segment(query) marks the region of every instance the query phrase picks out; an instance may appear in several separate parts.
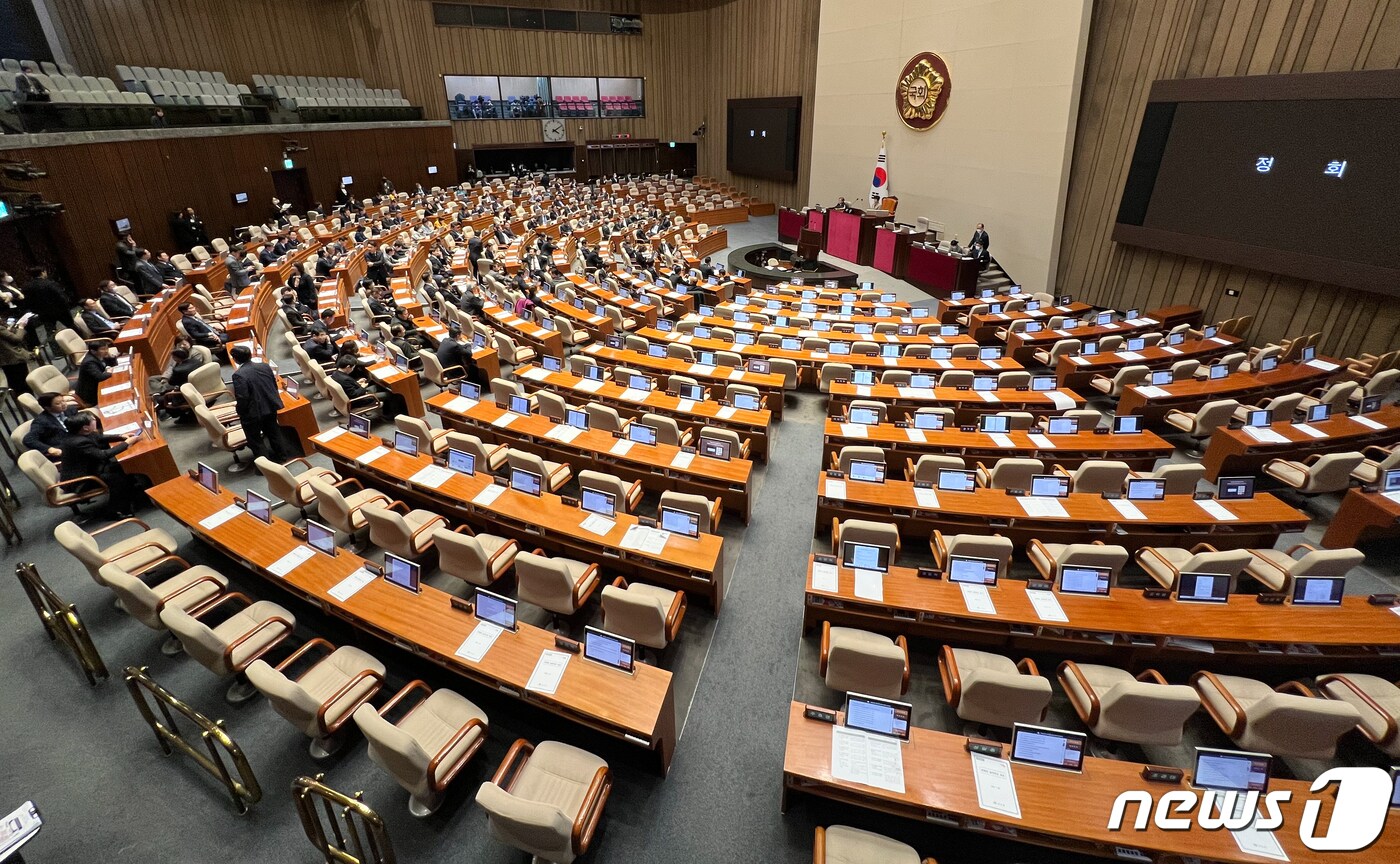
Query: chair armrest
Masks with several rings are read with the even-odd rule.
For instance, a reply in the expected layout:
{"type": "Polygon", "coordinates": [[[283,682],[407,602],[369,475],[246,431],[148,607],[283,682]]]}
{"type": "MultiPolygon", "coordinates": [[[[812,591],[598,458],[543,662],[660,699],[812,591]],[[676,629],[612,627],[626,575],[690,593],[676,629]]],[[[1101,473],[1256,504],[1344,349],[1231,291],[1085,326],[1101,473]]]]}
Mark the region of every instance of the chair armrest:
{"type": "Polygon", "coordinates": [[[92,536],[96,536],[124,525],[129,524],[137,524],[144,530],[150,530],[150,526],[141,519],[134,517],[128,517],[112,523],[96,530],[87,532],[92,536]]]}
{"type": "Polygon", "coordinates": [[[394,500],[385,507],[386,510],[400,512],[405,515],[409,514],[411,511],[407,504],[401,501],[394,500]]]}
{"type": "Polygon", "coordinates": [[[573,604],[576,609],[581,607],[598,587],[601,581],[598,577],[598,564],[589,565],[574,585],[572,594],[573,604]]]}
{"type": "Polygon", "coordinates": [[[716,497],[713,501],[711,524],[711,533],[717,533],[724,507],[722,499],[716,497]]]}
{"type": "Polygon", "coordinates": [[[242,667],[236,667],[240,671],[285,639],[295,629],[292,624],[278,615],[260,623],[251,630],[234,640],[224,651],[223,658],[226,665],[230,668],[235,668],[232,659],[234,654],[241,645],[266,629],[276,625],[283,628],[282,634],[267,645],[261,650],[246,658],[242,667]]]}
{"type": "Polygon", "coordinates": [[[1168,685],[1167,681],[1161,673],[1154,669],[1148,669],[1142,671],[1136,676],[1138,681],[1163,685],[1168,685]]]}
{"type": "Polygon", "coordinates": [[[831,542],[831,553],[834,555],[839,553],[839,518],[833,516],[831,520],[831,528],[830,532],[831,542]]]}
{"type": "Polygon", "coordinates": [[[1317,694],[1312,691],[1306,684],[1299,680],[1290,680],[1277,685],[1274,689],[1277,693],[1297,695],[1309,698],[1317,698],[1317,694]]]}
{"type": "Polygon", "coordinates": [[[315,467],[306,457],[295,457],[281,464],[289,469],[293,464],[302,463],[307,469],[311,469],[315,467]]]}
{"type": "Polygon", "coordinates": [[[829,621],[823,621],[822,625],[819,655],[819,675],[825,676],[829,657],[831,625],[829,621]]]}
{"type": "Polygon", "coordinates": [[[533,753],[534,745],[526,739],[520,738],[515,741],[498,767],[490,782],[509,792],[520,769],[533,753]]]}
{"type": "Polygon", "coordinates": [[[1369,445],[1363,450],[1363,454],[1377,462],[1380,462],[1392,455],[1392,450],[1388,448],[1377,445],[1369,445]]]}
{"type": "Polygon", "coordinates": [[[1318,547],[1305,542],[1301,542],[1296,544],[1287,550],[1287,554],[1291,557],[1300,549],[1309,552],[1318,551],[1318,547]]]}
{"type": "Polygon", "coordinates": [[[961,700],[961,681],[952,646],[944,644],[941,649],[938,660],[940,676],[947,702],[955,708],[961,700]]]}
{"type": "Polygon", "coordinates": [[[1016,663],[1017,668],[1022,674],[1039,677],[1040,675],[1038,668],[1033,659],[1029,657],[1026,657],[1016,663]]]}
{"type": "Polygon", "coordinates": [[[1204,680],[1227,704],[1235,717],[1226,718],[1219,715],[1210,700],[1202,698],[1202,704],[1215,721],[1221,730],[1233,738],[1242,733],[1246,721],[1245,712],[1233,695],[1228,692],[1213,673],[1208,671],[1201,671],[1192,676],[1191,683],[1200,690],[1199,682],[1204,680]]]}
{"type": "Polygon", "coordinates": [[[1214,553],[1219,551],[1219,549],[1208,542],[1201,542],[1194,545],[1190,550],[1192,554],[1199,554],[1204,552],[1209,553],[1214,553]]]}
{"type": "Polygon", "coordinates": [[[668,643],[676,638],[688,606],[688,598],[684,591],[676,591],[671,605],[666,614],[665,630],[668,643]]]}
{"type": "Polygon", "coordinates": [[[383,674],[375,670],[365,669],[358,672],[318,708],[316,718],[317,726],[327,734],[332,734],[338,731],[343,724],[348,721],[358,706],[367,702],[382,687],[384,679],[383,674]],[[379,682],[354,701],[333,725],[326,725],[326,715],[329,710],[367,679],[379,682]]]}
{"type": "Polygon", "coordinates": [[[448,786],[462,767],[469,763],[486,739],[486,725],[478,718],[472,718],[455,732],[431,759],[427,769],[427,778],[435,792],[440,792],[448,786]],[[481,729],[482,733],[475,742],[450,768],[445,776],[439,778],[438,773],[445,758],[473,729],[481,729]]]}
{"type": "Polygon", "coordinates": [[[902,634],[894,637],[894,642],[902,651],[904,656],[904,660],[901,684],[901,695],[907,694],[911,669],[909,657],[909,651],[906,637],[902,634]]]}
{"type": "Polygon", "coordinates": [[[573,850],[577,853],[581,853],[588,847],[601,816],[611,788],[610,774],[607,765],[598,769],[585,795],[585,806],[574,820],[571,842],[573,850]]]}
{"type": "Polygon", "coordinates": [[[1371,696],[1359,688],[1345,674],[1327,674],[1316,678],[1316,683],[1320,689],[1330,683],[1337,683],[1347,688],[1364,704],[1381,718],[1385,725],[1385,730],[1379,738],[1373,740],[1378,746],[1387,746],[1394,742],[1400,729],[1397,725],[1397,718],[1389,711],[1375,702],[1371,696]]]}
{"type": "Polygon", "coordinates": [[[367,393],[352,399],[347,399],[347,408],[359,404],[369,404],[378,405],[378,398],[372,393],[367,393]]]}
{"type": "Polygon", "coordinates": [[[948,546],[940,530],[934,529],[931,534],[930,541],[931,551],[936,562],[940,568],[946,568],[948,556],[948,546]]]}
{"type": "Polygon", "coordinates": [[[1027,554],[1035,565],[1038,572],[1047,579],[1053,577],[1053,569],[1057,563],[1054,558],[1049,553],[1043,542],[1038,538],[1031,538],[1027,544],[1027,554]],[[1052,569],[1051,573],[1046,573],[1040,570],[1035,558],[1031,556],[1032,549],[1038,551],[1052,569]]]}
{"type": "Polygon", "coordinates": [[[127,571],[134,576],[140,576],[166,564],[176,561],[189,566],[183,559],[166,552],[165,548],[154,542],[148,542],[128,551],[112,560],[119,561],[137,552],[147,549],[157,549],[162,553],[158,558],[133,570],[127,571]]]}
{"type": "Polygon", "coordinates": [[[190,615],[198,620],[219,606],[229,601],[241,602],[245,607],[252,604],[252,600],[240,592],[234,591],[230,591],[220,596],[215,602],[208,605],[199,610],[197,614],[190,615]]]}
{"type": "Polygon", "coordinates": [[[386,718],[400,702],[407,698],[415,692],[420,690],[425,691],[424,700],[432,693],[432,688],[425,682],[420,679],[415,679],[404,686],[377,711],[380,716],[386,718]]]}
{"type": "Polygon", "coordinates": [[[416,543],[417,538],[423,533],[434,530],[440,526],[444,527],[449,524],[445,518],[439,515],[435,515],[435,517],[424,524],[410,535],[410,539],[411,543],[416,543]]]}
{"type": "Polygon", "coordinates": [[[277,671],[285,673],[294,663],[314,649],[321,648],[328,655],[336,650],[336,646],[321,637],[313,637],[275,667],[277,671]]]}
{"type": "Polygon", "coordinates": [[[83,476],[62,480],[46,487],[45,492],[46,498],[50,497],[50,493],[69,485],[84,481],[93,481],[99,484],[104,491],[108,488],[105,482],[99,477],[95,475],[83,475],[83,476]]]}
{"type": "Polygon", "coordinates": [[[339,489],[342,487],[352,485],[358,490],[362,490],[364,486],[354,477],[345,479],[333,484],[333,488],[339,489]]]}
{"type": "Polygon", "coordinates": [[[1101,710],[1101,705],[1099,697],[1082,672],[1077,663],[1068,659],[1061,664],[1058,671],[1062,686],[1068,692],[1068,679],[1072,677],[1082,692],[1090,700],[1086,711],[1076,701],[1071,699],[1072,704],[1080,718],[1087,725],[1092,726],[1098,722],[1101,710]]]}
{"type": "Polygon", "coordinates": [[[174,599],[200,585],[207,583],[215,585],[218,590],[216,593],[221,593],[225,586],[210,576],[201,576],[199,578],[160,598],[157,603],[157,612],[161,611],[174,599]]]}

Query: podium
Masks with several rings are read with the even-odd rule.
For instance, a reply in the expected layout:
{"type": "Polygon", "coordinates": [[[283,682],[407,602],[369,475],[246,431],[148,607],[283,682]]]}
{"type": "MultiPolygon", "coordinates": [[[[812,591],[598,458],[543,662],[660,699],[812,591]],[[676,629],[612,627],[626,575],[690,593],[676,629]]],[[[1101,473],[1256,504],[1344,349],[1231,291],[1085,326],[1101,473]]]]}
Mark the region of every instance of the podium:
{"type": "Polygon", "coordinates": [[[904,278],[926,292],[943,298],[956,290],[971,295],[976,289],[979,267],[976,258],[966,258],[937,251],[923,244],[913,244],[910,249],[904,278]]]}
{"type": "Polygon", "coordinates": [[[875,233],[875,247],[873,265],[876,269],[902,279],[906,274],[909,252],[913,243],[924,239],[928,233],[911,228],[888,224],[878,226],[875,233]]]}
{"type": "Polygon", "coordinates": [[[890,214],[884,211],[866,212],[859,211],[853,212],[832,210],[826,215],[827,227],[825,249],[830,255],[865,266],[873,264],[875,248],[875,228],[890,220],[890,214]]]}
{"type": "Polygon", "coordinates": [[[797,243],[801,230],[805,227],[806,218],[802,212],[791,208],[781,207],[778,212],[778,241],[784,243],[797,243]]]}

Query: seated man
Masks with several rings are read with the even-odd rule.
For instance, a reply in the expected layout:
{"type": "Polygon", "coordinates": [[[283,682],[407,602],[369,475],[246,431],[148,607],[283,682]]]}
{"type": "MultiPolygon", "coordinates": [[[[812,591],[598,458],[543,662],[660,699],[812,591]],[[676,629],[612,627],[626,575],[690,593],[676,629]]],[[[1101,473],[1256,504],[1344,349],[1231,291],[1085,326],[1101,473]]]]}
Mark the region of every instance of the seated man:
{"type": "MultiPolygon", "coordinates": [[[[141,436],[140,431],[124,436],[104,435],[98,431],[96,418],[86,412],[65,419],[67,433],[60,448],[60,479],[69,480],[87,476],[99,477],[109,488],[108,509],[113,516],[124,517],[132,515],[134,499],[139,490],[132,477],[125,474],[115,458],[141,436]]],[[[92,485],[88,483],[68,487],[74,489],[92,485]]]]}
{"type": "Polygon", "coordinates": [[[187,347],[177,347],[171,350],[173,364],[165,382],[165,387],[153,395],[153,399],[159,409],[180,421],[192,421],[194,417],[193,411],[186,402],[179,388],[188,381],[190,374],[201,366],[204,361],[198,356],[192,356],[187,347]]]}
{"type": "Polygon", "coordinates": [[[183,271],[170,260],[169,252],[161,251],[156,256],[152,263],[165,284],[178,284],[183,281],[184,277],[183,271]]]}
{"type": "Polygon", "coordinates": [[[281,295],[281,301],[279,309],[286,316],[287,322],[293,331],[299,335],[303,332],[309,319],[309,310],[300,303],[294,291],[290,289],[284,289],[281,295]]]}
{"type": "Polygon", "coordinates": [[[76,415],[80,411],[75,399],[65,394],[50,392],[41,394],[36,398],[42,411],[31,422],[29,431],[22,440],[23,446],[28,450],[33,450],[43,454],[55,462],[60,458],[63,439],[68,435],[65,423],[67,419],[76,415]]]}
{"type": "Polygon", "coordinates": [[[81,320],[94,338],[115,338],[118,334],[121,325],[107,316],[99,304],[97,299],[89,298],[82,301],[83,310],[81,314],[81,320]]]}
{"type": "Polygon", "coordinates": [[[311,360],[325,367],[333,365],[337,352],[328,332],[323,329],[315,330],[301,345],[311,360]]]}
{"type": "Polygon", "coordinates": [[[99,304],[108,317],[113,320],[120,321],[132,317],[136,312],[135,307],[122,294],[118,293],[116,283],[111,280],[104,280],[100,284],[99,304]]]}
{"type": "Polygon", "coordinates": [[[336,369],[330,377],[343,389],[348,400],[352,403],[363,396],[370,395],[375,397],[379,403],[384,417],[393,417],[405,412],[406,403],[403,397],[377,384],[374,390],[366,388],[356,376],[358,365],[356,358],[347,354],[342,354],[337,361],[336,369]]]}
{"type": "Polygon", "coordinates": [[[224,350],[224,345],[228,340],[228,335],[221,326],[207,322],[197,313],[193,303],[187,302],[180,305],[181,323],[193,344],[202,345],[222,354],[224,350]]]}

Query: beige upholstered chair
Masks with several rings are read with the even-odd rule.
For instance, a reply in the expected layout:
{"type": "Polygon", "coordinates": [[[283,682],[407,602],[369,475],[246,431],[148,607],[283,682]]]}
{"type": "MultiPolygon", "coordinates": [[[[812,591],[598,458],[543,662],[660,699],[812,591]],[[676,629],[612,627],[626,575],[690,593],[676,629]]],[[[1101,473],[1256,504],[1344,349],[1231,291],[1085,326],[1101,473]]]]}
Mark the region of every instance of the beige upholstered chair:
{"type": "Polygon", "coordinates": [[[455,431],[450,431],[442,438],[446,449],[457,449],[470,454],[474,457],[476,469],[479,473],[490,473],[498,470],[506,463],[508,446],[503,444],[499,445],[486,445],[477,435],[455,431]]]}
{"type": "Polygon", "coordinates": [[[839,381],[851,382],[853,376],[853,368],[850,364],[827,362],[820,367],[819,384],[819,391],[823,393],[830,393],[832,383],[839,381]]]}
{"type": "Polygon", "coordinates": [[[412,509],[400,501],[374,501],[366,504],[359,511],[366,521],[372,545],[405,559],[418,559],[427,554],[434,546],[433,534],[436,529],[448,527],[447,519],[433,512],[422,509],[412,509]]]}
{"type": "Polygon", "coordinates": [[[1236,580],[1253,558],[1248,550],[1218,550],[1209,543],[1200,543],[1191,548],[1143,546],[1134,555],[1140,567],[1162,587],[1175,590],[1181,573],[1200,573],[1223,574],[1231,576],[1230,591],[1234,592],[1236,580]]]}
{"type": "Polygon", "coordinates": [[[41,365],[26,374],[25,380],[30,390],[34,393],[42,394],[48,392],[67,394],[72,391],[72,384],[64,373],[55,366],[51,365],[41,365]]]}
{"type": "Polygon", "coordinates": [[[537,455],[512,448],[507,449],[506,460],[511,468],[533,472],[542,478],[542,484],[547,492],[556,492],[570,481],[573,474],[569,465],[546,460],[537,455]]]}
{"type": "Polygon", "coordinates": [[[567,368],[570,373],[578,376],[582,376],[586,375],[586,367],[597,366],[597,361],[593,358],[585,354],[575,354],[567,358],[567,368]]]}
{"type": "Polygon", "coordinates": [[[618,411],[612,407],[595,402],[587,402],[584,408],[588,416],[590,429],[595,429],[611,433],[624,431],[630,422],[621,417],[618,411]]]}
{"type": "Polygon", "coordinates": [[[1302,399],[1299,404],[1299,410],[1305,413],[1317,404],[1328,404],[1334,413],[1343,413],[1353,398],[1359,401],[1362,388],[1358,383],[1350,381],[1341,381],[1324,388],[1319,388],[1302,399]]]}
{"type": "Polygon", "coordinates": [[[883,465],[885,464],[885,449],[880,447],[859,445],[848,445],[840,448],[838,452],[832,454],[831,467],[849,474],[852,461],[874,462],[883,465]]]}
{"type": "MultiPolygon", "coordinates": [[[[190,567],[182,560],[171,556],[160,563],[175,561],[185,566],[175,575],[157,584],[149,585],[117,563],[104,564],[99,570],[98,579],[116,594],[121,608],[138,621],[154,630],[167,630],[160,618],[160,613],[167,608],[178,608],[189,614],[195,614],[205,605],[217,599],[227,588],[227,578],[206,565],[190,567]]],[[[178,639],[171,634],[160,650],[168,656],[178,655],[183,649],[178,639]]]]}
{"type": "Polygon", "coordinates": [[[930,539],[930,546],[936,565],[946,572],[949,566],[949,560],[952,556],[971,557],[996,560],[998,579],[1006,577],[1014,547],[1010,539],[1001,535],[964,534],[944,535],[940,530],[933,530],[930,539]]]}
{"type": "Polygon", "coordinates": [[[236,679],[227,692],[226,699],[235,705],[255,697],[257,691],[242,674],[247,667],[289,636],[295,628],[295,615],[272,601],[252,601],[239,592],[227,592],[213,602],[205,605],[192,614],[176,606],[168,606],[160,612],[160,622],[177,637],[185,651],[200,664],[220,676],[235,675],[236,679]],[[227,602],[241,603],[243,607],[212,628],[202,619],[227,602]]]}
{"type": "Polygon", "coordinates": [[[851,691],[883,698],[897,699],[907,691],[910,671],[907,641],[903,635],[893,638],[863,630],[844,627],[832,627],[829,621],[823,621],[819,671],[829,689],[845,692],[851,691]]]}
{"type": "Polygon", "coordinates": [[[1391,758],[1400,758],[1400,686],[1378,676],[1360,673],[1334,673],[1318,677],[1315,683],[1323,696],[1350,704],[1360,715],[1359,729],[1370,742],[1391,758]]]}
{"type": "Polygon", "coordinates": [[[432,690],[422,680],[414,680],[404,687],[379,710],[368,704],[358,706],[352,716],[367,740],[369,757],[409,793],[409,811],[415,816],[422,818],[433,814],[441,804],[446,789],[464,766],[470,762],[487,738],[489,721],[486,714],[471,701],[449,689],[432,690]],[[426,693],[395,722],[386,718],[414,693],[426,693]]]}
{"type": "Polygon", "coordinates": [[[1130,472],[1128,464],[1122,461],[1089,459],[1084,461],[1072,473],[1057,465],[1053,466],[1056,472],[1068,475],[1071,479],[1071,488],[1073,492],[1082,493],[1101,494],[1105,492],[1121,492],[1130,472]]]}
{"type": "Polygon", "coordinates": [[[1143,745],[1175,745],[1181,742],[1185,723],[1200,706],[1200,698],[1192,686],[1170,685],[1156,670],[1148,669],[1134,677],[1132,673],[1114,667],[1065,661],[1059,668],[1058,678],[1076,713],[1092,734],[1101,739],[1143,745]]]}
{"type": "Polygon", "coordinates": [[[1074,566],[1108,567],[1112,569],[1111,584],[1116,584],[1129,555],[1126,548],[1116,545],[1106,545],[1101,542],[1064,544],[1047,543],[1033,537],[1028,543],[1026,549],[1029,560],[1043,579],[1055,581],[1062,566],[1074,566]]]}
{"type": "Polygon", "coordinates": [[[558,394],[545,390],[541,390],[531,395],[537,404],[539,414],[561,424],[566,420],[568,410],[571,406],[558,394]]]}
{"type": "Polygon", "coordinates": [[[1389,449],[1376,446],[1366,447],[1363,461],[1352,473],[1352,478],[1366,485],[1377,485],[1381,483],[1387,471],[1396,468],[1400,468],[1400,447],[1393,446],[1389,449]]]}
{"type": "Polygon", "coordinates": [[[345,742],[345,736],[340,734],[358,707],[366,703],[383,686],[385,666],[370,654],[352,646],[335,647],[324,639],[313,638],[275,667],[260,658],[251,662],[246,669],[247,678],[267,699],[275,711],[312,739],[310,753],[315,758],[324,758],[336,753],[345,742]],[[296,678],[288,676],[288,670],[310,652],[317,649],[325,655],[296,678]]]}
{"type": "Polygon", "coordinates": [[[642,500],[644,490],[639,479],[629,484],[612,474],[585,469],[578,474],[578,484],[581,489],[589,489],[604,492],[614,496],[615,509],[619,512],[631,513],[642,500]]]}
{"type": "Polygon", "coordinates": [[[1306,686],[1296,681],[1286,682],[1275,688],[1257,680],[1202,671],[1192,676],[1192,684],[1200,695],[1202,703],[1221,730],[1241,749],[1287,757],[1311,759],[1329,759],[1334,758],[1338,739],[1362,721],[1357,709],[1347,702],[1316,698],[1306,686]]]}
{"type": "Polygon", "coordinates": [[[202,405],[195,405],[194,410],[197,420],[206,433],[212,448],[230,453],[233,457],[233,464],[226,469],[232,473],[240,473],[250,468],[250,463],[241,462],[239,451],[249,447],[245,433],[237,422],[236,416],[229,421],[222,421],[208,408],[202,405]]]}
{"type": "Polygon", "coordinates": [[[418,452],[426,454],[441,454],[447,447],[446,440],[449,430],[442,428],[432,428],[425,419],[401,413],[394,418],[395,430],[414,436],[418,442],[418,452]]]}
{"type": "Polygon", "coordinates": [[[80,514],[79,505],[106,495],[109,487],[95,474],[61,481],[58,466],[39,452],[30,450],[19,454],[18,463],[22,471],[36,489],[46,506],[53,508],[69,507],[75,515],[80,514]]]}
{"type": "Polygon", "coordinates": [[[636,582],[630,584],[620,575],[612,584],[604,587],[601,594],[601,608],[604,626],[610,631],[634,640],[637,644],[662,651],[677,637],[687,606],[687,596],[682,592],[636,582]]]}
{"type": "Polygon", "coordinates": [[[691,445],[692,441],[691,431],[687,429],[682,429],[673,417],[648,412],[643,414],[639,422],[644,425],[652,427],[656,429],[658,443],[669,446],[682,447],[691,445]]]}
{"type": "Polygon", "coordinates": [[[1200,480],[1205,477],[1205,467],[1198,463],[1168,463],[1150,472],[1131,472],[1130,476],[1134,479],[1165,479],[1165,495],[1189,494],[1194,493],[1200,480]]]}
{"type": "Polygon", "coordinates": [[[730,458],[749,459],[751,450],[750,438],[741,438],[737,432],[727,428],[705,425],[700,428],[697,438],[710,438],[730,443],[730,458]]]}
{"type": "Polygon", "coordinates": [[[1293,418],[1305,394],[1295,392],[1280,395],[1265,399],[1255,405],[1242,405],[1235,410],[1233,419],[1241,423],[1246,422],[1250,411],[1266,409],[1270,411],[1274,422],[1286,421],[1293,418]]]}
{"type": "Polygon", "coordinates": [[[723,510],[722,499],[710,499],[698,494],[684,493],[671,490],[662,491],[658,505],[658,515],[662,507],[675,509],[696,515],[700,533],[717,534],[723,510]]]}
{"type": "Polygon", "coordinates": [[[1060,358],[1075,356],[1083,349],[1082,340],[1071,338],[1056,340],[1048,349],[1035,349],[1033,356],[1037,363],[1053,368],[1057,366],[1060,358]]]}
{"type": "Polygon", "coordinates": [[[937,387],[948,389],[963,387],[972,387],[975,376],[973,372],[966,370],[950,370],[942,373],[937,380],[937,387]]]}
{"type": "Polygon", "coordinates": [[[1275,592],[1291,593],[1294,581],[1299,578],[1312,577],[1343,577],[1351,570],[1364,562],[1366,556],[1355,548],[1323,549],[1304,543],[1299,543],[1285,551],[1273,549],[1257,549],[1249,550],[1252,557],[1244,572],[1275,592]],[[1300,550],[1304,553],[1301,557],[1295,557],[1300,550]]]}
{"type": "Polygon", "coordinates": [[[843,522],[833,518],[831,535],[832,553],[839,556],[841,552],[841,544],[846,541],[882,546],[890,549],[890,565],[893,566],[896,562],[900,548],[900,540],[897,528],[893,524],[857,519],[848,519],[843,522]]]}
{"type": "Polygon", "coordinates": [[[1091,386],[1096,390],[1115,398],[1120,396],[1128,387],[1141,384],[1147,380],[1151,371],[1149,367],[1140,364],[1122,367],[1111,378],[1103,375],[1095,375],[1090,382],[1091,386]]]}
{"type": "Polygon", "coordinates": [[[1018,663],[1001,655],[943,645],[939,659],[939,670],[945,697],[961,719],[973,723],[1009,728],[1016,723],[1038,723],[1042,720],[1052,695],[1051,682],[1041,676],[1033,660],[1027,657],[1018,663]]]}
{"type": "Polygon", "coordinates": [[[1197,443],[1211,436],[1216,429],[1227,424],[1234,416],[1240,405],[1235,399],[1223,399],[1206,402],[1196,413],[1170,409],[1164,417],[1166,423],[1185,433],[1197,443]]]}
{"type": "Polygon", "coordinates": [[[976,476],[979,484],[989,489],[1017,489],[1026,490],[1031,488],[1031,476],[1046,473],[1044,464],[1040,459],[1026,458],[1004,458],[999,460],[989,469],[980,460],[976,464],[976,476]]]}
{"type": "Polygon", "coordinates": [[[1300,494],[1311,495],[1345,491],[1350,484],[1352,474],[1362,463],[1365,457],[1362,452],[1348,451],[1312,455],[1302,462],[1284,459],[1272,459],[1262,467],[1265,473],[1286,484],[1300,494]]]}
{"type": "Polygon", "coordinates": [[[534,746],[520,738],[511,748],[491,781],[481,784],[475,801],[486,811],[493,838],[553,864],[570,864],[589,848],[611,790],[611,775],[606,762],[587,752],[560,742],[546,741],[534,746]]]}
{"type": "Polygon", "coordinates": [[[352,478],[333,484],[322,478],[313,478],[310,483],[318,505],[318,516],[332,528],[349,535],[352,545],[356,534],[367,526],[367,521],[362,511],[365,506],[374,503],[385,504],[391,499],[377,490],[360,488],[359,482],[352,478]],[[347,497],[342,490],[348,488],[357,489],[347,497]]]}
{"type": "Polygon", "coordinates": [[[888,404],[882,401],[875,400],[853,399],[848,406],[847,416],[850,417],[850,412],[856,409],[867,409],[875,413],[876,418],[876,422],[882,424],[887,422],[888,414],[888,404]]]}
{"type": "Polygon", "coordinates": [[[497,332],[494,336],[494,343],[498,354],[501,361],[514,365],[518,365],[530,362],[536,358],[536,353],[531,347],[523,345],[517,345],[513,338],[503,333],[497,332]]]}
{"type": "Polygon", "coordinates": [[[905,480],[912,482],[937,482],[939,470],[965,470],[966,466],[962,457],[937,454],[921,454],[917,461],[906,458],[905,463],[905,480]]]}
{"type": "Polygon", "coordinates": [[[280,464],[259,455],[254,463],[266,481],[269,493],[277,499],[297,507],[303,516],[307,516],[307,508],[317,500],[310,481],[318,479],[331,484],[340,482],[340,476],[329,469],[315,466],[303,457],[297,457],[284,464],[280,464]],[[298,463],[306,466],[306,470],[294,475],[289,467],[298,463]]]}
{"type": "Polygon", "coordinates": [[[832,825],[825,828],[817,826],[812,860],[814,864],[937,864],[933,858],[920,859],[916,850],[912,847],[879,834],[843,825],[832,825]]]}
{"type": "Polygon", "coordinates": [[[536,552],[518,552],[515,562],[519,599],[552,613],[557,624],[560,618],[575,615],[586,603],[599,584],[598,565],[561,557],[550,558],[536,552]]]}
{"type": "Polygon", "coordinates": [[[170,534],[162,529],[154,529],[138,518],[125,518],[90,533],[72,521],[61,522],[54,530],[54,539],[80,563],[95,581],[102,582],[98,571],[105,565],[116,564],[129,573],[138,576],[161,564],[180,547],[170,534]],[[97,537],[128,525],[138,526],[141,530],[132,536],[113,542],[104,548],[100,547],[97,537]]]}
{"type": "Polygon", "coordinates": [[[465,524],[452,531],[442,524],[433,530],[432,539],[438,551],[440,571],[475,586],[489,587],[511,569],[519,549],[515,540],[484,533],[475,533],[465,524]]]}

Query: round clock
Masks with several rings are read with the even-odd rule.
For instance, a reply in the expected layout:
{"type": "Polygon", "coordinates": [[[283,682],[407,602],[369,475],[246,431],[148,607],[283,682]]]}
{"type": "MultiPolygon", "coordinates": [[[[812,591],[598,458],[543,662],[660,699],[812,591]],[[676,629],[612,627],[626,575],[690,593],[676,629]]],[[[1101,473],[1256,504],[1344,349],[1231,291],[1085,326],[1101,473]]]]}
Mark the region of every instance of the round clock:
{"type": "Polygon", "coordinates": [[[553,142],[564,141],[566,136],[566,129],[564,121],[556,119],[544,119],[542,123],[543,140],[553,142]]]}

